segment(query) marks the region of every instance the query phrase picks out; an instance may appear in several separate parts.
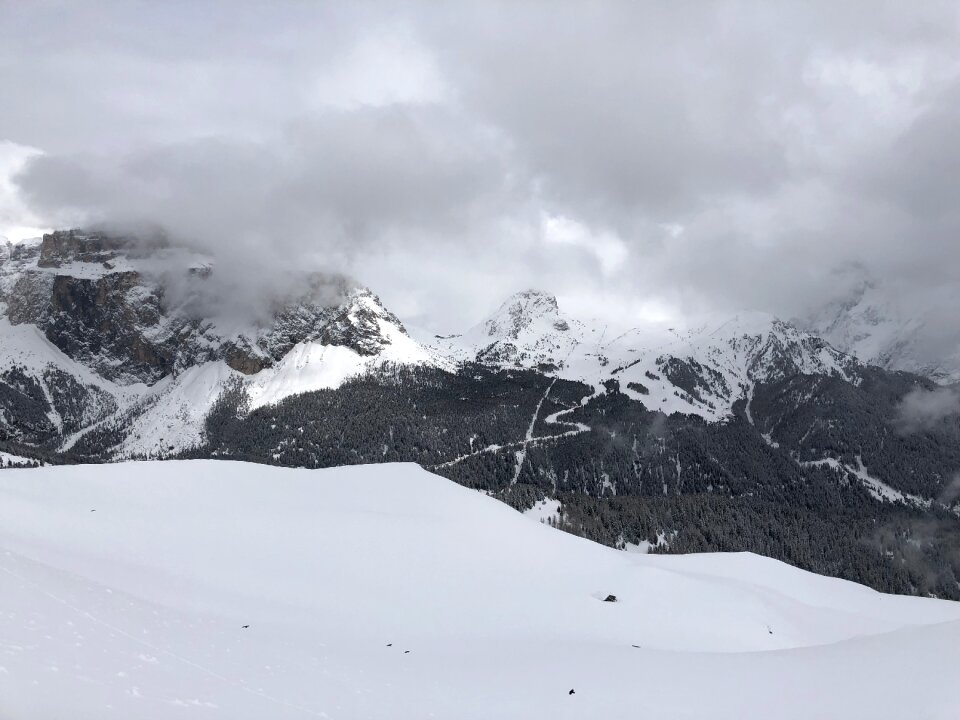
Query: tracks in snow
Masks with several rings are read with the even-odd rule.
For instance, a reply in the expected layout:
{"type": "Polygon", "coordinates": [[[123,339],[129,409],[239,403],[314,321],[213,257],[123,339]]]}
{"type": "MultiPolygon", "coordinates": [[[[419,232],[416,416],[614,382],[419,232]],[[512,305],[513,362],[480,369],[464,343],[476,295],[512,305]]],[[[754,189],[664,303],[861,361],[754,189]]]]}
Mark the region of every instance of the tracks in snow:
{"type": "MultiPolygon", "coordinates": [[[[830,457],[812,461],[802,461],[794,457],[792,453],[787,453],[797,465],[803,468],[827,466],[835,470],[841,470],[860,481],[873,498],[881,502],[899,503],[911,506],[929,508],[933,501],[895,489],[882,481],[869,475],[860,455],[856,456],[857,463],[856,467],[841,463],[838,459],[830,457]]],[[[779,444],[773,440],[771,433],[762,433],[756,425],[751,410],[756,384],[749,387],[746,397],[745,414],[750,424],[755,427],[765,442],[773,448],[778,448],[779,444]]]]}
{"type": "Polygon", "coordinates": [[[516,484],[525,461],[527,446],[533,439],[533,432],[543,403],[549,395],[557,379],[554,378],[541,398],[536,407],[521,448],[517,450],[515,454],[516,460],[516,468],[510,484],[516,484]]]}
{"type": "Polygon", "coordinates": [[[577,406],[565,409],[552,414],[544,418],[544,423],[552,425],[574,425],[573,429],[558,434],[534,437],[533,432],[543,404],[556,381],[556,377],[550,384],[537,406],[526,434],[523,440],[503,445],[491,445],[481,449],[430,467],[432,471],[454,466],[467,459],[487,453],[494,453],[503,450],[515,450],[517,460],[516,467],[512,483],[516,483],[525,460],[527,448],[563,438],[577,435],[589,431],[590,427],[582,423],[569,423],[559,420],[560,416],[572,412],[577,406]]]}

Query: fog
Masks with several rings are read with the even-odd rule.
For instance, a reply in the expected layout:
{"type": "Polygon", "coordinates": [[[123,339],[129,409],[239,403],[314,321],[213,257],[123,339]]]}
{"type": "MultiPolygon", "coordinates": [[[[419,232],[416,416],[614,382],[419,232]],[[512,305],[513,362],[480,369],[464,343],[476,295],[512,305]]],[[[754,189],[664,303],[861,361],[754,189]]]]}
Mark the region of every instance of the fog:
{"type": "Polygon", "coordinates": [[[929,313],[931,305],[948,306],[960,297],[960,199],[956,180],[960,151],[953,138],[960,110],[960,32],[954,3],[716,3],[478,3],[438,4],[190,3],[0,4],[0,81],[5,98],[0,140],[21,151],[7,167],[8,196],[0,205],[3,227],[62,227],[106,223],[155,223],[183,242],[213,255],[234,292],[267,298],[309,270],[348,274],[371,286],[402,318],[440,330],[460,329],[499,304],[507,293],[531,286],[556,292],[563,307],[574,314],[609,314],[628,322],[671,319],[706,309],[762,309],[788,317],[805,315],[870,278],[906,316],[928,312],[922,340],[935,352],[958,345],[960,332],[951,312],[929,313]]]}

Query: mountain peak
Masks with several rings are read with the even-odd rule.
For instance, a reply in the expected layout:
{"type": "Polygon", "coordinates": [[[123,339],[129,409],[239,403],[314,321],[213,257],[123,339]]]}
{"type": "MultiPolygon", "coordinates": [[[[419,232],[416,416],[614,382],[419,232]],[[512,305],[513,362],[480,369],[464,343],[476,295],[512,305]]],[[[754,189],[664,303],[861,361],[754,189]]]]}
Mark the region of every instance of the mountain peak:
{"type": "Polygon", "coordinates": [[[485,321],[483,325],[486,335],[490,337],[506,337],[517,339],[522,331],[541,318],[547,318],[554,322],[555,329],[561,331],[569,329],[567,323],[559,318],[559,310],[556,296],[542,291],[530,289],[512,294],[489,319],[485,321]]]}

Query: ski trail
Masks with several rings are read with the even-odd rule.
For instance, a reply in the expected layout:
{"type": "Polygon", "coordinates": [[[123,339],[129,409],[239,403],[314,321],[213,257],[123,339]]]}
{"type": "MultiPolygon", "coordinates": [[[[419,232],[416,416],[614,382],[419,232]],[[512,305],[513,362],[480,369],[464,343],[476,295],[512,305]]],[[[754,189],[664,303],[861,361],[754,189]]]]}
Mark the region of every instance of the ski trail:
{"type": "Polygon", "coordinates": [[[779,448],[779,443],[773,440],[772,433],[776,426],[769,432],[763,433],[756,424],[752,412],[752,404],[756,388],[756,381],[750,385],[745,397],[745,415],[748,421],[758,432],[766,444],[774,449],[779,448]]]}
{"type": "Polygon", "coordinates": [[[58,434],[62,434],[64,425],[62,417],[56,409],[53,398],[44,373],[40,373],[39,378],[42,392],[50,408],[47,414],[48,418],[55,427],[58,434]]]}
{"type": "MultiPolygon", "coordinates": [[[[533,437],[536,421],[539,416],[542,405],[549,395],[557,379],[555,377],[538,403],[525,436],[523,440],[500,445],[495,444],[426,468],[433,471],[454,466],[467,459],[487,453],[517,448],[515,455],[517,464],[512,484],[516,483],[525,460],[527,448],[566,437],[570,437],[589,431],[590,427],[582,423],[567,423],[559,420],[560,416],[574,411],[579,406],[563,409],[544,418],[544,423],[552,425],[573,425],[573,429],[553,435],[533,437]]],[[[578,344],[574,343],[564,359],[564,364],[568,361],[578,344]]]]}
{"type": "Polygon", "coordinates": [[[835,469],[842,469],[860,481],[874,499],[883,502],[897,503],[928,508],[934,505],[935,501],[898,490],[870,475],[862,460],[862,456],[856,455],[857,467],[845,464],[834,458],[828,458],[812,461],[797,461],[801,467],[820,467],[825,466],[835,469]]]}
{"type": "Polygon", "coordinates": [[[89,433],[102,426],[110,420],[114,419],[115,416],[112,414],[85,427],[66,437],[57,452],[66,452],[73,448],[79,440],[89,433]]]}
{"type": "Polygon", "coordinates": [[[540,413],[543,403],[549,395],[556,381],[555,377],[549,385],[546,391],[538,403],[533,414],[532,418],[521,447],[515,454],[516,460],[516,467],[511,483],[516,485],[526,457],[527,447],[533,440],[533,436],[535,425],[540,413]]]}
{"type": "Polygon", "coordinates": [[[494,444],[438,464],[427,467],[431,471],[453,466],[470,458],[487,453],[494,453],[503,450],[509,450],[541,445],[551,441],[573,436],[589,431],[590,427],[582,423],[569,423],[555,419],[560,415],[572,412],[576,407],[565,409],[551,415],[544,419],[545,423],[561,425],[571,425],[575,427],[565,432],[552,435],[540,436],[527,440],[517,441],[500,445],[494,444]]]}

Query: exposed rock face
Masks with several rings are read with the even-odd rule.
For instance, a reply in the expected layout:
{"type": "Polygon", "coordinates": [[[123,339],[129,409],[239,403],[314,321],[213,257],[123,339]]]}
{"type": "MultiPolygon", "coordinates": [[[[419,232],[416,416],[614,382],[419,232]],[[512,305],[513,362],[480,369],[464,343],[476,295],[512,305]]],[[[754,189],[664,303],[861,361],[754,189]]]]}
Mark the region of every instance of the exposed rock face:
{"type": "Polygon", "coordinates": [[[468,358],[484,364],[507,365],[538,368],[549,373],[562,368],[572,349],[581,339],[583,328],[578,321],[563,317],[559,312],[557,300],[554,295],[536,290],[527,290],[513,294],[489,317],[463,335],[443,339],[447,350],[457,353],[466,348],[468,358]]]}
{"type": "Polygon", "coordinates": [[[96,369],[102,376],[112,380],[141,380],[151,384],[173,370],[177,346],[167,327],[162,327],[163,315],[162,298],[158,292],[144,285],[136,272],[107,273],[98,279],[77,278],[66,275],[55,275],[51,293],[49,316],[44,329],[47,338],[70,357],[96,369]]]}
{"type": "Polygon", "coordinates": [[[40,243],[22,243],[14,247],[0,274],[0,302],[6,302],[6,314],[12,325],[35,324],[51,342],[71,358],[86,365],[105,378],[123,383],[140,382],[152,383],[172,371],[177,353],[174,326],[164,316],[162,291],[146,282],[138,272],[128,269],[114,270],[114,264],[123,254],[128,241],[99,234],[71,230],[46,234],[40,243]]]}
{"type": "Polygon", "coordinates": [[[0,301],[6,300],[8,307],[7,311],[10,322],[15,325],[25,323],[41,325],[45,322],[49,314],[50,305],[49,301],[53,288],[54,276],[48,273],[34,272],[26,272],[16,278],[9,292],[5,295],[0,292],[0,301]]]}
{"type": "MultiPolygon", "coordinates": [[[[136,448],[153,447],[145,434],[176,438],[161,445],[168,451],[200,441],[205,414],[218,394],[239,378],[231,370],[251,377],[283,363],[297,346],[303,345],[289,367],[299,367],[300,358],[323,357],[327,345],[348,348],[361,357],[355,362],[358,372],[385,350],[395,351],[385,363],[428,358],[374,294],[343,277],[323,275],[299,279],[287,296],[278,298],[258,317],[237,315],[216,302],[217,270],[211,259],[188,248],[166,243],[110,237],[102,234],[68,230],[1,249],[0,264],[0,443],[14,443],[87,457],[105,457],[108,450],[128,441],[136,448]],[[151,420],[137,425],[149,413],[151,420]]],[[[286,375],[261,379],[266,392],[282,397],[288,383],[295,390],[298,381],[286,375]]],[[[340,361],[353,362],[348,354],[337,352],[340,361]]]]}
{"type": "Polygon", "coordinates": [[[98,233],[89,233],[78,230],[58,231],[44,235],[40,248],[38,267],[47,268],[58,268],[71,262],[102,263],[108,262],[116,257],[119,251],[129,244],[124,239],[113,237],[98,233]]]}
{"type": "MultiPolygon", "coordinates": [[[[391,342],[385,324],[405,332],[398,318],[384,309],[376,296],[341,277],[314,277],[300,293],[278,301],[267,319],[221,331],[215,318],[199,317],[184,307],[171,307],[161,280],[153,270],[141,271],[143,259],[154,260],[145,244],[100,233],[71,230],[46,234],[40,243],[23,244],[7,252],[0,268],[0,303],[6,303],[6,315],[12,324],[35,324],[52,343],[70,358],[84,364],[105,379],[125,385],[140,383],[151,385],[166,376],[212,360],[223,359],[230,368],[251,376],[279,362],[298,342],[313,341],[348,347],[364,356],[374,356],[391,342]]],[[[176,266],[191,283],[204,285],[216,269],[197,259],[176,266]]]]}
{"type": "Polygon", "coordinates": [[[527,290],[513,295],[504,303],[494,316],[486,320],[486,331],[489,336],[517,339],[522,331],[541,318],[546,318],[555,330],[565,333],[569,328],[568,322],[558,317],[558,304],[554,295],[534,290],[527,290]]]}
{"type": "Polygon", "coordinates": [[[272,359],[257,348],[252,348],[244,338],[234,342],[229,342],[225,345],[224,360],[231,368],[246,375],[253,375],[268,367],[273,365],[272,359]]]}
{"type": "Polygon", "coordinates": [[[747,369],[748,375],[755,380],[775,381],[801,373],[824,373],[830,365],[842,370],[851,370],[857,366],[856,361],[832,347],[820,337],[801,331],[792,325],[779,320],[772,320],[769,332],[744,336],[731,340],[731,346],[735,349],[748,352],[750,359],[747,369]]]}
{"type": "Polygon", "coordinates": [[[706,398],[714,397],[729,398],[731,393],[730,387],[722,373],[711,367],[702,365],[692,358],[685,359],[663,356],[657,359],[657,365],[665,377],[676,387],[682,390],[694,399],[703,403],[710,401],[706,398]]]}
{"type": "Polygon", "coordinates": [[[349,302],[335,309],[319,336],[320,341],[326,344],[350,347],[359,354],[369,356],[379,353],[385,345],[391,342],[384,334],[380,323],[386,322],[396,326],[404,332],[402,324],[398,318],[383,307],[376,295],[368,291],[360,291],[352,296],[349,302]]]}

